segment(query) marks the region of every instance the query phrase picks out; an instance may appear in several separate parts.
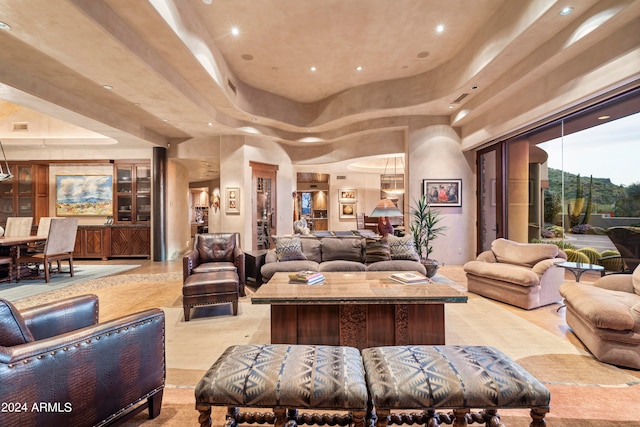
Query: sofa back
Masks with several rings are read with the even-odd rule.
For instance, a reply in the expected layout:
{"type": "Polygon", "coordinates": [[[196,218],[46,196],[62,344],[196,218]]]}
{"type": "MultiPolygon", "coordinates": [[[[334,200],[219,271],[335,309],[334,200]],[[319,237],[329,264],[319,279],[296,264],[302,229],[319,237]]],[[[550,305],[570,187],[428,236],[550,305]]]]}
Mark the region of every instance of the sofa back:
{"type": "MultiPolygon", "coordinates": [[[[311,236],[300,236],[301,249],[308,260],[320,263],[327,261],[338,260],[344,260],[360,262],[365,262],[365,239],[361,237],[329,237],[319,238],[311,236]]],[[[275,250],[269,252],[266,256],[266,262],[276,262],[278,259],[275,250]]]]}
{"type": "Polygon", "coordinates": [[[520,243],[501,238],[493,241],[491,248],[498,262],[524,266],[528,267],[532,267],[540,261],[547,259],[552,259],[557,257],[559,253],[559,249],[556,245],[550,244],[530,244],[520,243]]]}

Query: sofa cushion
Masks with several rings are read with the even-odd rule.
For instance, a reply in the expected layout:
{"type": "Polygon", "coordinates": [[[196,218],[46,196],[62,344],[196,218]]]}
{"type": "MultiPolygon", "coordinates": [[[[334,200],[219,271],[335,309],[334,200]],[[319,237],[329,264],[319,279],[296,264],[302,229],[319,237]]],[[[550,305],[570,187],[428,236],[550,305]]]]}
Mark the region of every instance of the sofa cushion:
{"type": "Polygon", "coordinates": [[[234,233],[216,233],[206,234],[197,234],[197,240],[195,243],[195,247],[198,251],[200,260],[200,263],[215,261],[226,261],[233,262],[234,258],[233,256],[236,240],[234,233]]]}
{"type": "Polygon", "coordinates": [[[276,262],[267,263],[261,267],[261,273],[265,281],[269,281],[276,272],[286,272],[309,271],[319,271],[319,264],[316,262],[308,260],[296,260],[292,261],[276,262]]]}
{"type": "Polygon", "coordinates": [[[526,287],[533,286],[538,286],[541,278],[530,269],[523,266],[505,263],[488,263],[474,260],[466,263],[463,268],[466,273],[482,277],[510,283],[526,287]]]}
{"type": "Polygon", "coordinates": [[[416,250],[412,236],[407,235],[403,237],[398,237],[390,234],[387,236],[389,241],[391,259],[396,260],[410,260],[419,261],[419,256],[416,250]]]}
{"type": "Polygon", "coordinates": [[[389,261],[381,261],[370,264],[367,267],[367,271],[416,271],[423,275],[426,275],[426,269],[420,262],[411,260],[391,260],[389,261]]]}
{"type": "Polygon", "coordinates": [[[559,249],[556,245],[550,244],[525,244],[512,241],[502,238],[493,241],[491,248],[495,255],[498,262],[532,267],[538,262],[542,260],[555,258],[558,254],[559,249]]]}
{"type": "Polygon", "coordinates": [[[634,269],[634,271],[632,275],[632,283],[636,294],[640,296],[640,266],[639,266],[634,269]]]}
{"type": "Polygon", "coordinates": [[[364,239],[359,237],[357,238],[339,238],[331,237],[322,239],[322,262],[337,260],[360,262],[364,262],[364,239]]]}
{"type": "Polygon", "coordinates": [[[391,259],[388,239],[385,236],[380,238],[366,238],[365,259],[365,263],[372,263],[380,261],[386,261],[391,259]]]}
{"type": "Polygon", "coordinates": [[[191,271],[194,273],[205,273],[225,271],[237,271],[236,266],[232,262],[228,262],[209,262],[201,264],[196,267],[191,271]]]}
{"type": "Polygon", "coordinates": [[[322,262],[322,248],[321,241],[315,237],[301,237],[300,239],[303,253],[304,253],[308,260],[314,261],[318,263],[322,262]]]}
{"type": "Polygon", "coordinates": [[[323,261],[319,266],[319,271],[324,272],[357,272],[366,271],[366,265],[360,262],[341,260],[323,261]]]}
{"type": "Polygon", "coordinates": [[[280,261],[307,260],[307,258],[303,252],[299,236],[283,237],[285,236],[273,236],[273,240],[275,244],[276,258],[280,261]]]}
{"type": "Polygon", "coordinates": [[[560,293],[565,299],[566,303],[585,318],[592,324],[598,328],[624,331],[634,329],[635,321],[632,311],[632,307],[636,304],[640,303],[640,296],[626,292],[614,291],[576,282],[564,282],[560,288],[560,293]]]}
{"type": "Polygon", "coordinates": [[[8,301],[0,299],[0,346],[9,347],[34,341],[34,338],[27,326],[22,316],[15,306],[8,301]]]}

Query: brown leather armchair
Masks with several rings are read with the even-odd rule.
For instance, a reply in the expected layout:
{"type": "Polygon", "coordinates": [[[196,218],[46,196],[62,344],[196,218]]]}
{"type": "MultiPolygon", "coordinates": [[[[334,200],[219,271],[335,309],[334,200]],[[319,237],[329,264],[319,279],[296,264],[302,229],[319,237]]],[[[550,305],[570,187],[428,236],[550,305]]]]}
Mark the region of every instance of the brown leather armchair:
{"type": "Polygon", "coordinates": [[[205,273],[225,271],[236,271],[238,276],[239,286],[239,296],[245,296],[245,285],[246,281],[245,270],[245,255],[240,246],[240,238],[239,233],[203,233],[194,235],[194,248],[183,257],[183,282],[191,275],[197,273],[205,273]]]}
{"type": "Polygon", "coordinates": [[[41,425],[56,426],[61,425],[86,426],[101,425],[126,418],[148,407],[150,418],[155,418],[160,412],[165,381],[164,313],[158,309],[147,310],[98,324],[98,297],[94,295],[83,295],[19,311],[8,301],[0,299],[0,401],[4,405],[0,413],[0,425],[41,425]]]}

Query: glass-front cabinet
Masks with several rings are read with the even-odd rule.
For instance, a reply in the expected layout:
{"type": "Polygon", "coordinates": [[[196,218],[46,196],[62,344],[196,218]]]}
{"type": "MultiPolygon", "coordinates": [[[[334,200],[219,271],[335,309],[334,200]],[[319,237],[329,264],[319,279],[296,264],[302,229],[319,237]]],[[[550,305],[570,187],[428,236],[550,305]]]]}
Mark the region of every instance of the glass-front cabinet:
{"type": "Polygon", "coordinates": [[[142,224],[149,223],[151,218],[151,171],[149,163],[139,163],[116,163],[115,168],[115,185],[116,203],[115,222],[121,224],[142,224]]]}
{"type": "Polygon", "coordinates": [[[9,166],[13,176],[12,180],[0,181],[0,225],[4,225],[9,216],[32,217],[35,225],[41,216],[47,216],[48,210],[48,167],[44,165],[30,164],[10,164],[9,166]]]}

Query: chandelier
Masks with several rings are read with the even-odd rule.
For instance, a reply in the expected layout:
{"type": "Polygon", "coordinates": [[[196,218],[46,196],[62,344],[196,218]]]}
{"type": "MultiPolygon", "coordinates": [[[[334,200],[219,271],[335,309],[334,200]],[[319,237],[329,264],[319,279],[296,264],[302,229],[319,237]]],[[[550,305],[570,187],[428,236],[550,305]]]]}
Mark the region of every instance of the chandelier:
{"type": "Polygon", "coordinates": [[[0,181],[4,181],[13,179],[13,174],[11,174],[6,156],[1,140],[0,141],[0,147],[6,168],[6,173],[2,166],[2,163],[0,163],[0,181]]]}
{"type": "Polygon", "coordinates": [[[391,179],[393,187],[387,188],[382,188],[381,191],[390,196],[394,196],[400,195],[405,193],[404,184],[404,168],[401,159],[401,167],[403,171],[403,174],[401,174],[402,180],[402,186],[399,187],[398,185],[397,162],[398,158],[394,157],[394,175],[387,175],[387,169],[389,162],[388,158],[385,166],[385,170],[383,176],[383,181],[386,179],[391,179]]]}

